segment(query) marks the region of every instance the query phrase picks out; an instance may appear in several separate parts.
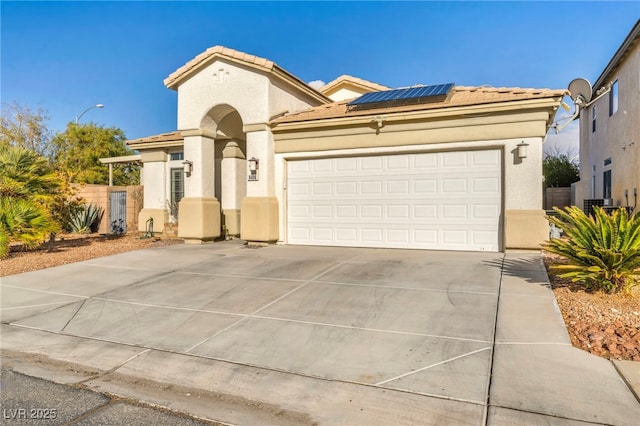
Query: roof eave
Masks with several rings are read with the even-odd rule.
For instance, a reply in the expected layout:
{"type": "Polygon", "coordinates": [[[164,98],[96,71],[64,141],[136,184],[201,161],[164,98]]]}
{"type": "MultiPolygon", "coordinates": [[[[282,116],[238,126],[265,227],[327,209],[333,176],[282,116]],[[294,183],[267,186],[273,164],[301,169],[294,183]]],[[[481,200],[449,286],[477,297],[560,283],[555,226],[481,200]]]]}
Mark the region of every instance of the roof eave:
{"type": "Polygon", "coordinates": [[[320,88],[319,91],[324,94],[330,93],[334,93],[344,86],[351,85],[365,90],[374,91],[388,90],[391,88],[376,83],[365,81],[358,81],[354,79],[348,79],[346,78],[341,80],[339,78],[320,88]]]}
{"type": "Polygon", "coordinates": [[[614,71],[630,49],[632,45],[640,39],[640,18],[634,26],[600,75],[593,86],[593,93],[594,95],[599,88],[606,84],[608,76],[614,71]]]}
{"type": "Polygon", "coordinates": [[[303,81],[272,62],[268,62],[269,66],[266,66],[245,61],[222,53],[217,52],[208,56],[193,66],[183,72],[176,71],[164,80],[164,83],[167,88],[177,91],[180,84],[187,80],[215,61],[216,59],[220,59],[270,74],[287,83],[306,95],[312,98],[321,104],[330,103],[330,99],[316,90],[309,86],[303,81]],[[177,72],[179,74],[174,76],[177,72]]]}
{"type": "Polygon", "coordinates": [[[422,110],[388,112],[380,113],[373,110],[371,114],[363,115],[312,119],[280,123],[271,123],[273,133],[291,131],[304,130],[327,127],[357,125],[370,122],[373,117],[384,115],[386,121],[390,122],[417,119],[432,119],[437,118],[442,119],[457,116],[472,116],[478,114],[507,112],[512,111],[536,109],[549,109],[549,118],[546,124],[548,130],[552,124],[553,118],[562,100],[564,95],[558,96],[521,100],[439,108],[422,109],[422,110]]]}
{"type": "Polygon", "coordinates": [[[131,149],[138,150],[152,149],[161,148],[167,148],[178,147],[183,146],[185,140],[173,140],[169,141],[147,142],[127,143],[131,149]]]}

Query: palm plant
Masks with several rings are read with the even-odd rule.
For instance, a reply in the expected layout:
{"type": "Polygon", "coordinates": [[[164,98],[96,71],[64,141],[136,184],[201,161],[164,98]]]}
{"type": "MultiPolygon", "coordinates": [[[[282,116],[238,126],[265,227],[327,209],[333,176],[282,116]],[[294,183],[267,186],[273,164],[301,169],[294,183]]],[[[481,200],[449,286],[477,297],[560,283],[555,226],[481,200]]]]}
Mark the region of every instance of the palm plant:
{"type": "Polygon", "coordinates": [[[57,231],[57,224],[52,220],[44,207],[30,200],[8,197],[0,199],[0,258],[5,257],[8,253],[10,243],[14,241],[20,242],[24,247],[31,248],[36,246],[45,240],[51,232],[57,231]]]}
{"type": "Polygon", "coordinates": [[[32,247],[43,241],[52,233],[56,232],[59,227],[56,221],[52,218],[47,204],[53,202],[58,194],[61,187],[61,182],[58,176],[51,168],[46,160],[35,152],[20,148],[3,146],[0,149],[0,258],[7,256],[11,242],[20,242],[27,247],[32,247]]]}
{"type": "Polygon", "coordinates": [[[596,208],[593,217],[587,215],[577,207],[573,206],[563,209],[554,209],[559,217],[549,217],[549,221],[563,230],[564,238],[551,240],[543,247],[548,251],[567,258],[570,263],[552,266],[552,270],[559,272],[559,277],[570,278],[575,282],[582,281],[587,287],[600,289],[609,292],[630,291],[638,282],[640,275],[640,214],[630,216],[624,207],[607,214],[602,208],[596,208]]]}

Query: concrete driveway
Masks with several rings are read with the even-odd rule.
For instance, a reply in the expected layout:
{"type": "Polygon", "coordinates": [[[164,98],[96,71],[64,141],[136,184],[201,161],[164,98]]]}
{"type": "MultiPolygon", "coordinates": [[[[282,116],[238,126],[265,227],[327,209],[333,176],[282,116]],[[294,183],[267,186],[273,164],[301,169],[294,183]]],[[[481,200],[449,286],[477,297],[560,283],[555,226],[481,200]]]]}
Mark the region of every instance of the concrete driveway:
{"type": "Polygon", "coordinates": [[[2,350],[44,355],[55,360],[82,365],[91,371],[84,378],[60,377],[64,381],[81,381],[90,388],[146,399],[194,414],[234,424],[295,423],[346,424],[579,424],[583,422],[632,425],[640,416],[640,404],[609,362],[572,348],[551,292],[539,254],[510,254],[287,246],[252,249],[233,242],[195,246],[183,245],[127,253],[2,279],[2,350]],[[176,396],[151,396],[131,381],[132,377],[225,396],[206,403],[186,402],[176,396]]]}

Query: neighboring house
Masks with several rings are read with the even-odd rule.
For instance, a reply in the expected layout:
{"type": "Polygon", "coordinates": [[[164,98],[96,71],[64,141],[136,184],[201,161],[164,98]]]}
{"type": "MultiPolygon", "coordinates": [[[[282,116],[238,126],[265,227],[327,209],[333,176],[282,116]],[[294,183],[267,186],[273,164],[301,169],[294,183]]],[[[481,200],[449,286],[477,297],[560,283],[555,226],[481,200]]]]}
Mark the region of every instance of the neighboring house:
{"type": "Polygon", "coordinates": [[[222,229],[247,241],[315,245],[499,251],[508,248],[537,248],[548,236],[548,226],[542,208],[542,142],[566,91],[543,89],[463,87],[450,84],[389,91],[387,87],[344,75],[317,91],[268,60],[218,46],[207,50],[166,78],[165,85],[178,92],[178,131],[129,141],[129,145],[140,152],[143,164],[144,204],[139,223],[154,217],[157,232],[164,223],[177,219],[179,236],[192,243],[218,238],[222,229]]]}
{"type": "Polygon", "coordinates": [[[377,91],[382,91],[389,90],[392,88],[364,80],[359,78],[346,75],[343,75],[320,88],[321,93],[328,97],[333,101],[339,101],[356,98],[366,93],[377,91]]]}
{"type": "Polygon", "coordinates": [[[639,20],[604,69],[593,86],[593,99],[597,97],[597,91],[611,83],[611,91],[580,111],[580,181],[575,184],[575,203],[580,207],[584,206],[584,200],[601,200],[608,199],[612,206],[637,206],[640,183],[640,20],[639,20]]]}

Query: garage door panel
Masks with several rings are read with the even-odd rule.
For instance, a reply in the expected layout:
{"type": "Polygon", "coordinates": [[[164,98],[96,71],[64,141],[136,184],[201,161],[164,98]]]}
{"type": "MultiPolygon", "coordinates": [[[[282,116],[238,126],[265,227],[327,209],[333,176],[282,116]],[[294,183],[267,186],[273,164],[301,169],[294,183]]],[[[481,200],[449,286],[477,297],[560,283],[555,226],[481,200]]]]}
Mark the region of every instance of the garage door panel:
{"type": "Polygon", "coordinates": [[[357,190],[358,186],[356,181],[340,181],[336,183],[336,187],[335,194],[338,196],[356,196],[358,192],[357,190]]]}
{"type": "Polygon", "coordinates": [[[452,220],[459,219],[466,220],[468,217],[467,204],[443,204],[441,212],[441,218],[447,220],[452,220]]]}
{"type": "Polygon", "coordinates": [[[293,244],[307,244],[456,250],[499,250],[499,226],[501,211],[501,155],[499,150],[433,153],[289,161],[288,172],[288,229],[287,242],[293,244]]]}
{"type": "Polygon", "coordinates": [[[459,151],[461,152],[451,152],[441,153],[441,167],[445,169],[448,168],[459,168],[468,166],[469,152],[459,151]]]}
{"type": "Polygon", "coordinates": [[[332,219],[333,217],[333,206],[331,205],[314,205],[312,208],[312,218],[315,219],[332,219]]]}
{"type": "Polygon", "coordinates": [[[410,182],[407,178],[402,180],[386,180],[386,192],[389,196],[390,194],[397,195],[409,195],[410,191],[410,182]]]}
{"type": "Polygon", "coordinates": [[[311,213],[312,206],[305,204],[295,204],[289,206],[289,216],[290,220],[305,220],[310,217],[311,213]]]}
{"type": "Polygon", "coordinates": [[[386,213],[385,217],[388,219],[410,219],[410,206],[406,204],[386,204],[386,213]]]}
{"type": "Polygon", "coordinates": [[[467,178],[447,178],[441,180],[442,184],[442,192],[448,194],[454,193],[457,194],[466,193],[468,192],[467,185],[467,178]]]}
{"type": "Polygon", "coordinates": [[[337,241],[348,243],[358,243],[358,229],[355,227],[341,227],[336,229],[336,237],[337,241]]]}
{"type": "Polygon", "coordinates": [[[355,205],[336,205],[336,219],[358,219],[358,207],[355,205]]]}
{"type": "Polygon", "coordinates": [[[352,172],[357,171],[357,165],[358,163],[356,158],[340,158],[335,160],[336,168],[336,172],[352,172]]]}
{"type": "Polygon", "coordinates": [[[312,184],[304,182],[296,182],[290,184],[288,189],[290,196],[298,199],[305,196],[308,197],[312,194],[310,188],[312,184]]]}
{"type": "Polygon", "coordinates": [[[438,190],[438,183],[437,179],[422,179],[418,178],[413,181],[413,192],[417,194],[437,194],[438,190]]]}
{"type": "Polygon", "coordinates": [[[489,166],[493,168],[500,167],[501,160],[499,151],[495,150],[488,150],[484,151],[476,151],[472,152],[472,166],[489,166]]]}
{"type": "Polygon", "coordinates": [[[361,157],[360,162],[360,169],[363,171],[382,171],[383,165],[383,157],[378,156],[374,157],[361,157]]]}
{"type": "Polygon", "coordinates": [[[311,234],[313,239],[317,241],[326,242],[330,242],[334,239],[333,236],[333,229],[331,228],[314,227],[311,234]]]}
{"type": "Polygon", "coordinates": [[[411,161],[412,157],[400,155],[391,156],[385,157],[387,164],[387,170],[401,170],[405,171],[410,170],[411,166],[411,161]]]}
{"type": "Polygon", "coordinates": [[[366,205],[360,205],[360,212],[361,218],[370,219],[383,219],[383,204],[370,204],[366,205]]]}
{"type": "Polygon", "coordinates": [[[413,217],[418,220],[431,219],[438,219],[438,207],[435,203],[430,205],[426,204],[413,204],[413,217]]]}
{"type": "Polygon", "coordinates": [[[500,188],[500,182],[498,178],[492,177],[478,177],[471,179],[471,183],[472,191],[477,194],[480,193],[495,193],[499,192],[500,188]]]}
{"type": "Polygon", "coordinates": [[[367,196],[373,195],[380,196],[384,194],[382,190],[383,186],[381,181],[377,180],[369,180],[361,182],[360,187],[360,194],[367,196]]]}
{"type": "Polygon", "coordinates": [[[366,243],[382,244],[384,240],[383,237],[383,230],[375,228],[361,228],[361,240],[366,243]]]}

